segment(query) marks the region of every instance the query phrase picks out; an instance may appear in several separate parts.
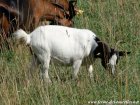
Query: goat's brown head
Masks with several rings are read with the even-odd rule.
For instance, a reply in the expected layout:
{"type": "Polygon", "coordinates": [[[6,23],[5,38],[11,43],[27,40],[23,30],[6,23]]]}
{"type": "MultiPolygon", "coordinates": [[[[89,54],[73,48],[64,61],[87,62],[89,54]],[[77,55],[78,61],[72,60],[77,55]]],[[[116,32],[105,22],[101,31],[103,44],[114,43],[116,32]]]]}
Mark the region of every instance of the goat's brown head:
{"type": "Polygon", "coordinates": [[[121,56],[125,56],[126,54],[130,54],[130,52],[120,51],[118,51],[114,49],[109,47],[106,43],[99,41],[97,41],[98,46],[97,47],[94,52],[94,57],[97,58],[101,58],[101,62],[102,66],[106,69],[110,67],[111,67],[112,71],[112,73],[113,75],[115,71],[115,67],[118,62],[118,61],[120,57],[121,56]]]}

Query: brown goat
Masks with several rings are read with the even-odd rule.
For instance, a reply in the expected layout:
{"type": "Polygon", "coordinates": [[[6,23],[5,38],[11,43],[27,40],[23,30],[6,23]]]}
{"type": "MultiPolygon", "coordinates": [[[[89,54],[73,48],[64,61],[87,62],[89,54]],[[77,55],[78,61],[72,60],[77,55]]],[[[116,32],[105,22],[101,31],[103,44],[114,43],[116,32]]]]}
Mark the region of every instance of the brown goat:
{"type": "Polygon", "coordinates": [[[46,20],[53,21],[53,22],[61,25],[70,26],[72,25],[72,20],[70,18],[66,18],[67,13],[66,12],[67,8],[68,10],[68,1],[66,0],[58,0],[60,4],[64,6],[64,8],[60,8],[60,6],[57,6],[49,0],[39,0],[41,1],[35,0],[3,0],[1,1],[0,2],[0,13],[4,13],[7,18],[9,22],[15,18],[16,16],[16,21],[18,21],[19,26],[22,28],[30,29],[33,25],[37,26],[40,20],[44,19],[46,20]],[[66,2],[63,2],[64,1],[66,2]]]}
{"type": "MultiPolygon", "coordinates": [[[[6,16],[4,14],[0,13],[0,30],[1,28],[0,32],[4,35],[8,34],[6,33],[4,32],[6,32],[10,31],[9,30],[10,25],[8,20],[6,16]]],[[[2,36],[5,37],[7,36],[2,36]]]]}
{"type": "Polygon", "coordinates": [[[65,18],[66,16],[66,14],[64,10],[60,8],[45,0],[41,0],[43,1],[37,4],[37,5],[36,4],[32,3],[35,1],[33,0],[32,0],[33,2],[29,5],[31,5],[31,7],[35,5],[36,5],[36,8],[34,8],[32,9],[33,23],[35,23],[35,26],[39,23],[40,19],[45,19],[49,21],[54,21],[59,24],[62,25],[69,26],[73,25],[72,24],[71,20],[65,18]]]}
{"type": "Polygon", "coordinates": [[[10,36],[11,33],[18,28],[21,28],[30,31],[34,30],[34,28],[38,26],[39,22],[43,20],[51,21],[51,24],[57,24],[67,26],[72,26],[73,22],[72,23],[72,19],[75,15],[75,7],[74,3],[76,3],[76,0],[70,0],[72,1],[64,0],[23,0],[0,0],[0,32],[2,36],[2,39],[6,40],[5,39],[10,36]]]}
{"type": "Polygon", "coordinates": [[[66,11],[66,12],[69,16],[66,18],[72,19],[76,14],[77,10],[76,3],[77,5],[77,0],[47,0],[49,1],[55,5],[60,7],[61,8],[66,11]]]}

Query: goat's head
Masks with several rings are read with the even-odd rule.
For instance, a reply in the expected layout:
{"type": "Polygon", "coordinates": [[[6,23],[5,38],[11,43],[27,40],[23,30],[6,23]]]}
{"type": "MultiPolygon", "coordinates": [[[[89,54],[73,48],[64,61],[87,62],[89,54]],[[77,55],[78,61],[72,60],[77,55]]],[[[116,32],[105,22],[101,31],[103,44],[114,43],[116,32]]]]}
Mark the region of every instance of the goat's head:
{"type": "Polygon", "coordinates": [[[112,74],[114,74],[116,64],[117,64],[120,57],[121,56],[125,56],[126,54],[130,54],[130,52],[120,51],[118,51],[114,49],[109,47],[106,43],[99,41],[97,43],[98,45],[94,52],[94,57],[97,58],[101,58],[101,62],[102,66],[106,69],[110,67],[111,67],[112,70],[112,74]]]}

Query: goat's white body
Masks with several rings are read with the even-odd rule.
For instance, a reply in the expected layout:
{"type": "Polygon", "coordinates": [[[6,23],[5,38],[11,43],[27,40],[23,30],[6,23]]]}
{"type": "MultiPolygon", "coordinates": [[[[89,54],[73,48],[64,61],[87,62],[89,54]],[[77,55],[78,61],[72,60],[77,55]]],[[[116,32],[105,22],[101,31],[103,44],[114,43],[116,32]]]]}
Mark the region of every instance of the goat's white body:
{"type": "MultiPolygon", "coordinates": [[[[30,39],[27,34],[28,38],[24,38],[29,45],[31,46],[33,51],[38,58],[41,63],[43,64],[44,74],[46,78],[49,78],[48,73],[49,64],[52,57],[53,58],[59,60],[60,62],[67,63],[71,63],[73,64],[74,72],[74,76],[77,76],[77,74],[81,65],[83,58],[87,57],[90,53],[92,51],[94,51],[97,46],[98,46],[95,40],[96,36],[94,33],[89,30],[84,29],[80,29],[72,28],[61,26],[56,26],[49,25],[45,26],[41,26],[36,29],[31,33],[29,35],[30,35],[30,39]],[[26,40],[27,39],[29,40],[26,40]]],[[[14,33],[18,35],[16,36],[20,36],[20,32],[18,33],[14,33]]],[[[22,34],[21,36],[23,37],[22,34]]],[[[21,31],[23,31],[22,29],[21,31]]]]}
{"type": "Polygon", "coordinates": [[[73,60],[82,59],[87,56],[89,55],[90,51],[95,49],[97,45],[94,39],[96,37],[95,34],[88,30],[82,29],[77,29],[60,26],[44,26],[38,28],[30,34],[31,36],[31,40],[30,44],[34,52],[35,50],[35,54],[40,55],[39,59],[40,58],[44,58],[43,59],[45,58],[41,56],[45,54],[44,53],[50,54],[50,56],[64,63],[69,63],[73,60]]]}

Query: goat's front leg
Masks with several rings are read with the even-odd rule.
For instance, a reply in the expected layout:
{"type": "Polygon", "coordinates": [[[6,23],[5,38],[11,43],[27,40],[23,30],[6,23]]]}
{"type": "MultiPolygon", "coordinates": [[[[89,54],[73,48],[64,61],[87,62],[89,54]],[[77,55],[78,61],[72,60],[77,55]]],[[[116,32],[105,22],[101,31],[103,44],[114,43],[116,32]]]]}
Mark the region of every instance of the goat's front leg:
{"type": "Polygon", "coordinates": [[[93,66],[91,65],[90,64],[88,70],[90,78],[93,78],[93,66]]]}
{"type": "Polygon", "coordinates": [[[110,65],[112,70],[112,74],[115,75],[115,66],[114,65],[110,65]]]}
{"type": "Polygon", "coordinates": [[[76,62],[75,60],[73,64],[74,74],[73,75],[74,79],[77,79],[77,75],[79,71],[80,65],[81,67],[82,60],[76,60],[76,62]]]}

